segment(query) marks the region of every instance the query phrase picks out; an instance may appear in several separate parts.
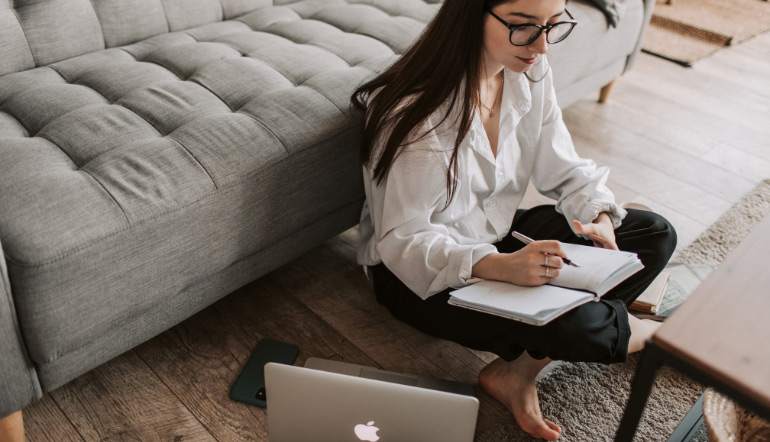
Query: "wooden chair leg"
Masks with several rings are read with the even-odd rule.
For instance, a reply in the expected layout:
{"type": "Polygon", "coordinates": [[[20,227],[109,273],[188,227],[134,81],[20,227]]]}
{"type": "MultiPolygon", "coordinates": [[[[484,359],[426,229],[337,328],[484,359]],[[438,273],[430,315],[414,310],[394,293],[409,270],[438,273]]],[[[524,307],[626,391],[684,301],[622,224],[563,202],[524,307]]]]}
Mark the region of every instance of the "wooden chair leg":
{"type": "Polygon", "coordinates": [[[24,442],[25,440],[23,421],[22,411],[20,410],[4,418],[0,419],[0,442],[24,442]]]}
{"type": "Polygon", "coordinates": [[[608,99],[612,89],[617,79],[613,79],[610,83],[601,88],[598,102],[601,103],[605,103],[608,99]]]}

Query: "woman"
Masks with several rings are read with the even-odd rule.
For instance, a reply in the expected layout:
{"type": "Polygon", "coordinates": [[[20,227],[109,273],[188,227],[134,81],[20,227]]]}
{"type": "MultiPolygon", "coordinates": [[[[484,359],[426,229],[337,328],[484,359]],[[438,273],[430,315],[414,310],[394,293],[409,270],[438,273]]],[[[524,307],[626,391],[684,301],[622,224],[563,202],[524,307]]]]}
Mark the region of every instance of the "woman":
{"type": "Polygon", "coordinates": [[[376,297],[399,319],[427,333],[500,356],[478,374],[481,386],[510,410],[520,427],[533,436],[556,441],[562,429],[541,416],[535,386],[535,375],[552,359],[611,363],[625,361],[628,352],[640,351],[658,324],[630,316],[626,308],[644,290],[665,265],[675,247],[676,235],[668,221],[653,213],[619,208],[605,183],[609,171],[577,156],[556,103],[550,68],[545,55],[549,45],[565,39],[576,24],[565,8],[565,0],[446,0],[419,40],[388,70],[356,91],[352,101],[365,110],[366,119],[361,154],[367,201],[362,212],[358,258],[373,281],[376,297]],[[449,291],[486,278],[530,286],[543,285],[558,275],[563,263],[562,241],[636,252],[646,267],[595,303],[584,304],[540,328],[446,304],[449,291]],[[557,205],[517,210],[530,179],[541,193],[557,200],[557,205]],[[512,229],[539,240],[525,246],[509,236],[512,229]]]}

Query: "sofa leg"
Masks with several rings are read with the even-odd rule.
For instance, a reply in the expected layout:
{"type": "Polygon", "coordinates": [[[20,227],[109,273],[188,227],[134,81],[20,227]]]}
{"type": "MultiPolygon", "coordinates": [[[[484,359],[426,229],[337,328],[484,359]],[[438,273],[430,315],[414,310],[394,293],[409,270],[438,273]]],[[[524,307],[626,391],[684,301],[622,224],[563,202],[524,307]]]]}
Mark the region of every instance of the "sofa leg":
{"type": "Polygon", "coordinates": [[[4,418],[0,419],[0,442],[24,442],[25,440],[22,411],[20,410],[4,418]]]}
{"type": "Polygon", "coordinates": [[[610,83],[601,88],[598,102],[601,103],[605,103],[608,99],[612,89],[617,79],[613,79],[610,83]]]}

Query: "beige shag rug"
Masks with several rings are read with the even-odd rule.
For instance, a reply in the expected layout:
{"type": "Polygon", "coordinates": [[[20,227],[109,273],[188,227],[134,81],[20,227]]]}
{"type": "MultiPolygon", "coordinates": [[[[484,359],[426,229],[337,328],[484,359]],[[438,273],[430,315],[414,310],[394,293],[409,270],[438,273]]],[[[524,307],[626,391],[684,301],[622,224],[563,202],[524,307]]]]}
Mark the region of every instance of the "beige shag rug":
{"type": "Polygon", "coordinates": [[[651,21],[644,38],[643,50],[689,67],[694,62],[713,53],[721,48],[739,43],[751,37],[770,30],[770,2],[763,0],[656,0],[651,21]]]}
{"type": "MultiPolygon", "coordinates": [[[[588,363],[561,363],[551,370],[549,374],[539,381],[538,389],[543,415],[554,421],[562,427],[563,433],[560,440],[564,442],[612,441],[622,416],[639,356],[632,354],[627,363],[608,366],[588,363]]],[[[770,211],[770,178],[760,183],[756,188],[746,195],[695,241],[674,258],[678,261],[690,264],[697,271],[700,265],[720,263],[727,255],[770,211]]],[[[666,440],[702,393],[705,388],[668,367],[659,372],[636,435],[635,441],[653,442],[666,440]]],[[[533,440],[517,426],[511,417],[492,426],[475,439],[479,442],[520,442],[533,440]]]]}
{"type": "Polygon", "coordinates": [[[690,245],[675,257],[675,261],[697,264],[717,264],[723,261],[729,252],[737,246],[770,211],[770,179],[766,179],[744,197],[722,216],[690,245]]]}

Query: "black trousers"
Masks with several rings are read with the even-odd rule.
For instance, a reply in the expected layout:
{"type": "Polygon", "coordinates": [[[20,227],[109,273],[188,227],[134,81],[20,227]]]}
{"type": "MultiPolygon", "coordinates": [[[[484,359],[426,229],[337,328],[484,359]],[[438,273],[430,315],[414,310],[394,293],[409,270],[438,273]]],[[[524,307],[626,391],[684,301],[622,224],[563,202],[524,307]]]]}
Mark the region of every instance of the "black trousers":
{"type": "MultiPolygon", "coordinates": [[[[371,267],[375,292],[378,302],[386,306],[395,317],[430,335],[455,342],[473,349],[491,352],[508,361],[516,359],[525,351],[534,358],[582,362],[614,363],[626,361],[630,335],[627,308],[644,290],[666,265],[676,246],[676,232],[666,219],[652,212],[629,209],[628,214],[619,228],[614,231],[619,249],[637,253],[645,268],[610,291],[598,302],[590,302],[570,311],[543,326],[535,326],[447,304],[450,289],[423,300],[411,291],[383,264],[371,267]]],[[[589,245],[593,243],[575,235],[563,215],[556,212],[553,204],[517,211],[511,228],[537,240],[555,239],[562,242],[589,245]]],[[[525,245],[509,236],[495,245],[500,252],[510,253],[520,249],[525,245]]]]}

